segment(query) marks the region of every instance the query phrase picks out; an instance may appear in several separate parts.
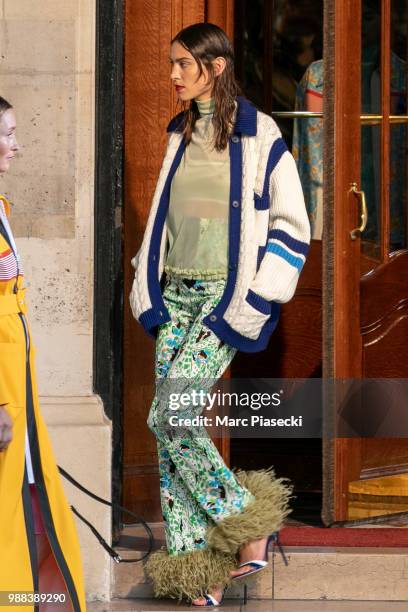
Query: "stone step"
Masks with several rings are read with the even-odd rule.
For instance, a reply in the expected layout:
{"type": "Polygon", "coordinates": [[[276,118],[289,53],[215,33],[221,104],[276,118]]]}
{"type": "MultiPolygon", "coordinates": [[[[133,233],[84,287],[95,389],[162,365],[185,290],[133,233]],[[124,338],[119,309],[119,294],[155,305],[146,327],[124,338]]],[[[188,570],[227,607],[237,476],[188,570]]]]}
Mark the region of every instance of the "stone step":
{"type": "MultiPolygon", "coordinates": [[[[286,554],[289,564],[285,565],[279,553],[269,553],[269,566],[248,582],[248,599],[328,599],[408,601],[408,549],[367,549],[339,548],[335,550],[287,547],[286,554]]],[[[112,563],[112,598],[148,598],[153,596],[152,586],[147,580],[141,563],[112,563]]],[[[236,599],[243,599],[243,584],[239,582],[229,587],[226,597],[236,599]]]]}
{"type": "MultiPolygon", "coordinates": [[[[269,552],[269,566],[248,581],[248,599],[284,600],[288,599],[307,600],[365,600],[404,601],[408,600],[408,548],[364,548],[292,547],[286,546],[285,553],[289,565],[284,564],[283,558],[277,549],[269,552]]],[[[152,587],[144,573],[142,563],[129,564],[112,562],[112,598],[149,598],[153,596],[152,587]]],[[[226,594],[226,598],[243,599],[243,582],[238,582],[231,585],[226,594]]],[[[118,549],[123,558],[143,555],[143,546],[139,553],[123,549],[118,549]]],[[[157,548],[163,544],[163,540],[157,540],[157,548]]]]}

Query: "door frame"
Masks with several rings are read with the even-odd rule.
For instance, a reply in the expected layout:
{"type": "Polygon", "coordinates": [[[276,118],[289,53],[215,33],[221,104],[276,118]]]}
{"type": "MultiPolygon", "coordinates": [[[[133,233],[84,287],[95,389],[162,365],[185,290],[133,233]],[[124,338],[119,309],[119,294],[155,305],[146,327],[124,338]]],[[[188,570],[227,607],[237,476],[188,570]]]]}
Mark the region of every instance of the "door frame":
{"type": "MultiPolygon", "coordinates": [[[[325,86],[324,109],[325,125],[324,156],[325,162],[324,179],[325,186],[323,260],[323,378],[354,378],[361,367],[361,342],[359,325],[359,300],[347,301],[346,297],[359,289],[360,275],[359,270],[360,244],[349,240],[349,230],[358,225],[358,213],[354,196],[347,190],[360,154],[360,100],[358,64],[350,61],[359,52],[361,15],[357,14],[353,0],[326,0],[324,10],[325,86]],[[347,215],[340,215],[335,203],[342,199],[346,203],[347,215]],[[339,86],[345,87],[346,78],[349,96],[336,96],[339,86]],[[343,263],[346,259],[354,261],[347,274],[343,263]],[[353,68],[345,75],[345,65],[353,68]]],[[[96,0],[96,125],[94,287],[94,391],[100,395],[107,415],[112,421],[112,501],[119,502],[122,494],[123,364],[123,248],[122,225],[123,197],[123,70],[124,0],[113,0],[109,3],[96,0]]],[[[350,480],[350,470],[355,462],[350,460],[350,454],[358,458],[360,440],[324,440],[323,446],[323,468],[327,477],[323,490],[322,518],[327,525],[346,518],[347,498],[343,496],[345,482],[350,480]]],[[[212,0],[206,0],[206,20],[214,22],[224,19],[223,28],[231,29],[231,20],[226,19],[232,0],[217,3],[212,0]]],[[[324,399],[326,424],[334,418],[336,411],[336,398],[330,395],[324,399]]],[[[113,512],[113,530],[115,539],[120,522],[120,514],[113,512]]]]}
{"type": "MultiPolygon", "coordinates": [[[[111,498],[114,503],[121,503],[123,486],[123,325],[124,310],[123,211],[124,200],[123,187],[124,161],[123,157],[124,127],[124,0],[114,0],[110,3],[96,0],[96,76],[95,99],[96,121],[95,148],[95,208],[94,231],[94,305],[93,362],[93,390],[101,397],[106,415],[112,422],[112,473],[111,498]]],[[[228,35],[232,37],[234,20],[231,10],[232,0],[206,0],[205,20],[219,25],[225,29],[228,35]]],[[[121,512],[112,508],[112,530],[114,543],[118,541],[121,521],[121,512]]],[[[227,444],[223,439],[222,444],[223,456],[228,457],[227,444]]],[[[331,300],[330,293],[326,292],[325,300],[331,300]]],[[[330,270],[326,268],[326,278],[330,278],[330,270]]]]}
{"type": "MultiPolygon", "coordinates": [[[[122,492],[122,419],[123,407],[122,392],[123,370],[123,247],[122,233],[123,183],[123,28],[124,0],[112,0],[108,2],[96,0],[96,37],[95,134],[94,275],[93,364],[93,390],[101,397],[106,415],[112,422],[112,463],[111,498],[114,503],[120,503],[122,492]]],[[[119,536],[120,512],[112,508],[112,531],[114,542],[119,536]]]]}
{"type": "MultiPolygon", "coordinates": [[[[354,196],[350,191],[350,185],[353,180],[360,182],[355,169],[360,167],[360,79],[359,64],[354,58],[360,57],[361,33],[361,17],[360,4],[356,12],[354,0],[326,0],[324,10],[324,72],[325,94],[323,98],[324,128],[324,160],[323,269],[322,273],[323,293],[323,378],[329,380],[361,377],[361,346],[359,300],[360,266],[360,240],[350,240],[350,230],[358,226],[358,210],[354,196]],[[347,96],[335,95],[342,90],[348,92],[347,96]],[[353,294],[354,300],[348,299],[353,294]]],[[[350,471],[356,463],[353,458],[357,459],[360,441],[356,439],[335,439],[330,436],[334,426],[339,399],[331,384],[324,388],[323,404],[324,408],[323,471],[324,475],[322,519],[326,525],[347,518],[347,498],[344,494],[347,481],[352,480],[350,471]]]]}

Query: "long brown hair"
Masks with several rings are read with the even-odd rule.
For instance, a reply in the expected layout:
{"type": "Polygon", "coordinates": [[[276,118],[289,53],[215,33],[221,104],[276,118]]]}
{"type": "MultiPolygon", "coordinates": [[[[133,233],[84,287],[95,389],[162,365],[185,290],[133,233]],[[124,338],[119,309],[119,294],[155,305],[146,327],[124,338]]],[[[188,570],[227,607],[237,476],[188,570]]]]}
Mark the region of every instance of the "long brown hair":
{"type": "MultiPolygon", "coordinates": [[[[203,75],[203,64],[208,71],[209,77],[213,84],[213,94],[215,105],[213,117],[215,148],[219,151],[224,150],[228,143],[228,138],[231,131],[233,114],[235,109],[235,99],[241,92],[234,73],[234,54],[232,45],[225,33],[220,27],[210,23],[196,23],[181,30],[173,39],[170,44],[177,42],[189,51],[198,64],[199,72],[198,79],[203,75]],[[216,76],[211,62],[218,57],[223,57],[227,63],[221,75],[216,76]]],[[[182,103],[185,111],[183,133],[186,144],[190,142],[195,123],[200,116],[196,102],[192,100],[188,103],[182,103]]]]}
{"type": "Polygon", "coordinates": [[[0,117],[6,111],[12,108],[12,105],[6,100],[2,97],[0,95],[0,117]]]}

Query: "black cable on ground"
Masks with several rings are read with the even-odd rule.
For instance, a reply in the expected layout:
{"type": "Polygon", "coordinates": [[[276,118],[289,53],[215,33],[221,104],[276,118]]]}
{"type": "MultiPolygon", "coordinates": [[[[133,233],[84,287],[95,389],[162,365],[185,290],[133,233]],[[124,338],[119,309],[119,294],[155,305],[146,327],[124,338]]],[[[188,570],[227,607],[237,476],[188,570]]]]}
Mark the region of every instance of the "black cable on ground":
{"type": "Polygon", "coordinates": [[[134,523],[123,523],[124,526],[133,526],[140,524],[143,526],[148,536],[149,541],[148,550],[142,557],[138,558],[124,559],[110,546],[92,524],[79,513],[74,506],[70,506],[75,515],[87,525],[103,547],[116,563],[133,563],[140,562],[147,558],[153,550],[154,540],[153,532],[147,523],[141,518],[133,512],[118,504],[114,504],[111,502],[100,497],[86,488],[77,481],[65,470],[61,467],[57,466],[61,474],[72,484],[88,496],[103,504],[113,508],[117,508],[138,520],[134,523]]]}

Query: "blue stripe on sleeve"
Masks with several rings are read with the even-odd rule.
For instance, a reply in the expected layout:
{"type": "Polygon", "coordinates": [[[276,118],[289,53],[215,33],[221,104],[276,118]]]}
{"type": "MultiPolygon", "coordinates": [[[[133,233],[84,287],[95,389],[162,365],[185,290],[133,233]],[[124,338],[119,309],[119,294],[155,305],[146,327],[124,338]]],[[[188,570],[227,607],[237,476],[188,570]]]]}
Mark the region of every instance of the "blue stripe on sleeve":
{"type": "Polygon", "coordinates": [[[297,268],[299,272],[300,272],[305,262],[300,258],[295,256],[290,253],[280,245],[273,243],[268,243],[266,250],[281,257],[285,260],[291,265],[297,268]]]}
{"type": "Polygon", "coordinates": [[[269,230],[268,239],[275,239],[279,240],[285,244],[290,249],[304,255],[306,257],[310,248],[308,243],[297,240],[291,236],[286,232],[282,230],[276,229],[269,230]]]}

